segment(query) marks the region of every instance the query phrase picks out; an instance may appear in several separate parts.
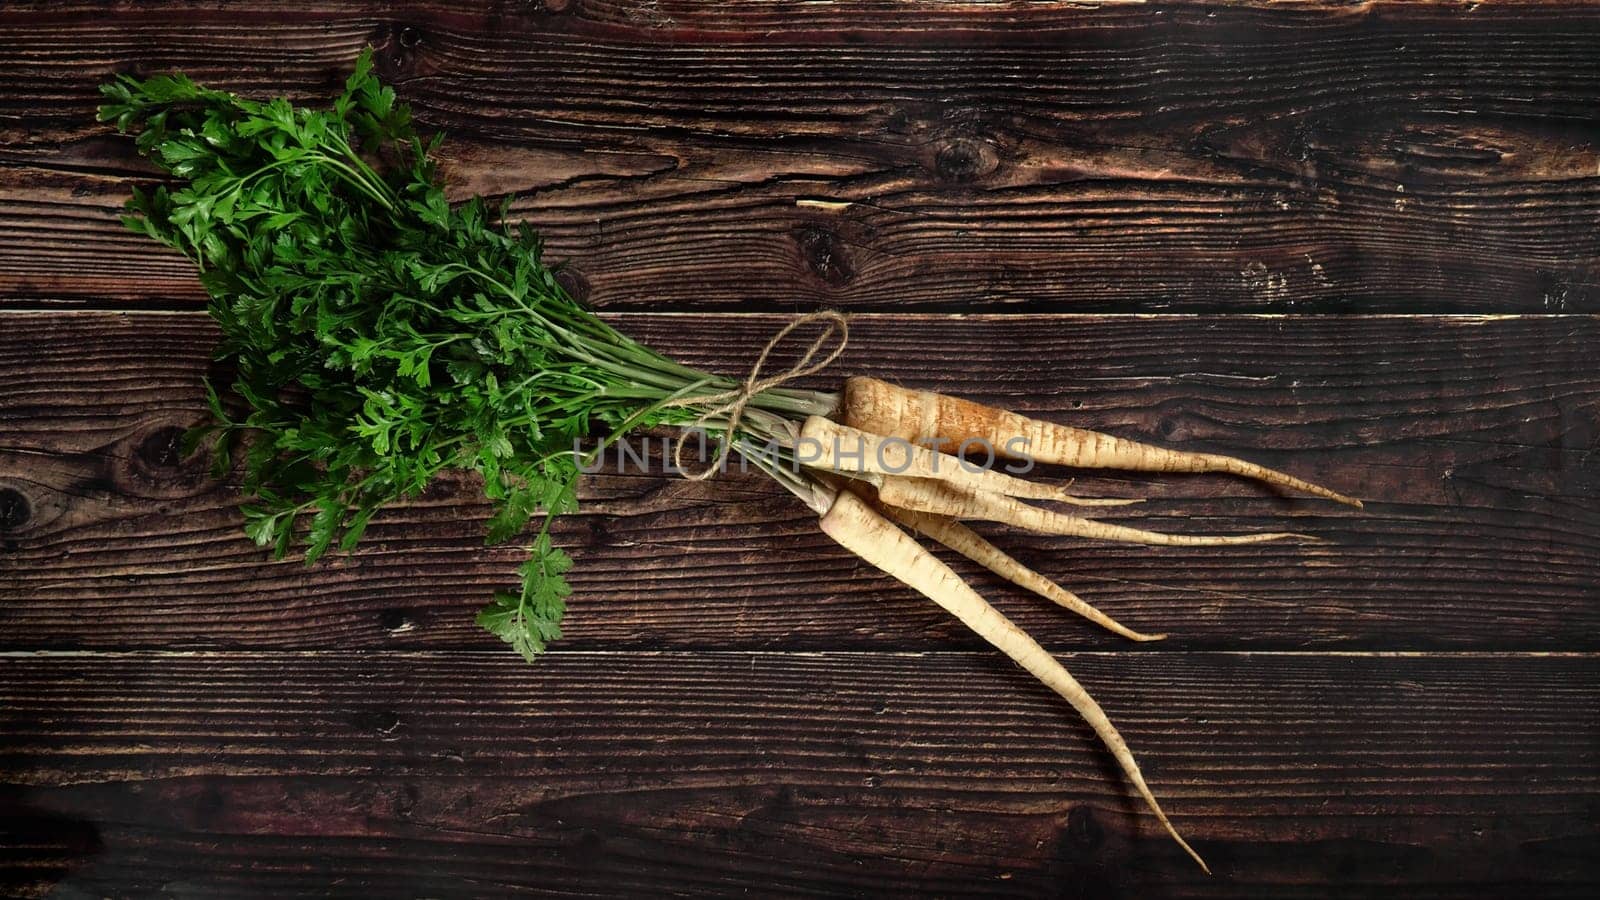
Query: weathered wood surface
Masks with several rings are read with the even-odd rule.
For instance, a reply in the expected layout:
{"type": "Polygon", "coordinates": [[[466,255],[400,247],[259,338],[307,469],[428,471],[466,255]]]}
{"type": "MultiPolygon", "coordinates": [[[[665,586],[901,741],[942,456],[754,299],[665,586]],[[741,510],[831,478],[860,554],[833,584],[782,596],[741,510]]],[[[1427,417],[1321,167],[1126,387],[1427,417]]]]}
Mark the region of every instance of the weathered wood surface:
{"type": "MultiPolygon", "coordinates": [[[[1302,530],[1328,539],[1326,545],[1166,550],[1005,533],[1022,557],[1139,627],[1174,632],[1171,647],[1596,648],[1600,627],[1600,460],[1593,452],[1600,387],[1600,319],[1582,316],[1483,319],[1452,317],[859,317],[839,368],[940,387],[1069,421],[1188,448],[1235,452],[1326,482],[1372,501],[1364,514],[1228,478],[1082,479],[1082,491],[1157,498],[1104,517],[1170,531],[1302,530]]],[[[471,623],[471,613],[514,572],[518,550],[482,548],[483,506],[476,485],[458,480],[376,521],[362,551],[309,570],[294,560],[274,564],[241,534],[235,489],[208,477],[206,458],[178,459],[177,430],[204,417],[202,379],[216,334],[204,316],[183,314],[1,314],[0,491],[11,497],[0,564],[0,622],[12,647],[490,648],[494,641],[471,623]]],[[[662,473],[655,471],[593,476],[585,486],[586,512],[562,522],[556,534],[578,557],[567,647],[917,648],[982,646],[938,609],[856,564],[817,530],[810,511],[754,473],[694,485],[662,473]]],[[[626,330],[715,371],[738,372],[783,320],[781,316],[622,316],[626,330]]],[[[1122,646],[1076,618],[978,575],[980,581],[1022,623],[1056,646],[1122,646]]]]}
{"type": "Polygon", "coordinates": [[[0,14],[0,303],[194,304],[201,295],[189,267],[121,231],[112,213],[127,195],[127,176],[150,171],[93,119],[95,85],[116,73],[176,68],[239,90],[321,99],[334,91],[364,43],[381,47],[381,67],[427,126],[449,130],[449,176],[459,192],[516,193],[516,210],[546,232],[553,257],[574,261],[572,282],[611,309],[781,309],[821,302],[855,309],[1124,310],[1583,311],[1597,309],[1600,248],[1600,6],[1572,3],[1151,4],[500,2],[465,11],[456,3],[129,4],[11,3],[0,14]]]}
{"type": "Polygon", "coordinates": [[[1600,311],[1600,6],[1568,2],[1016,3],[607,0],[103,4],[75,0],[0,7],[0,308],[0,336],[0,893],[78,896],[481,896],[513,893],[1149,897],[1592,897],[1600,890],[1600,489],[1597,424],[1600,311]],[[469,619],[518,558],[479,543],[484,507],[462,480],[381,517],[358,554],[313,569],[268,561],[240,535],[234,488],[176,452],[177,430],[196,420],[212,338],[191,268],[119,228],[115,208],[152,171],[92,116],[99,81],[176,67],[242,91],[326,99],[365,43],[426,126],[449,130],[445,164],[453,191],[517,195],[516,212],[541,227],[573,290],[698,365],[739,373],[783,318],[725,314],[834,306],[865,313],[990,312],[1000,316],[863,315],[840,366],[1178,446],[1242,454],[1374,500],[1364,515],[1223,478],[1084,477],[1081,489],[1156,498],[1115,518],[1169,530],[1301,529],[1330,538],[1325,546],[1171,551],[1005,535],[1003,543],[1132,625],[1175,632],[1166,644],[1129,646],[979,575],[990,595],[1083,677],[1125,732],[1169,811],[1220,872],[1206,880],[1160,832],[1070,710],[927,604],[849,560],[798,505],[752,476],[698,485],[639,471],[596,477],[558,536],[579,558],[569,635],[540,666],[523,666],[469,619]],[[1045,316],[1043,312],[1564,312],[1540,317],[1045,316]]]}
{"type": "Polygon", "coordinates": [[[1126,793],[1087,730],[1045,688],[992,654],[555,653],[535,668],[503,654],[385,654],[11,655],[0,658],[0,763],[8,773],[0,815],[24,840],[11,847],[10,885],[57,878],[76,895],[479,895],[512,891],[666,895],[711,893],[1144,897],[1504,897],[1508,885],[1536,880],[1541,897],[1591,897],[1600,885],[1595,809],[1600,808],[1600,673],[1595,656],[1384,655],[1272,654],[1077,654],[1066,658],[1121,724],[1176,821],[1217,870],[1202,876],[1126,793]]]}

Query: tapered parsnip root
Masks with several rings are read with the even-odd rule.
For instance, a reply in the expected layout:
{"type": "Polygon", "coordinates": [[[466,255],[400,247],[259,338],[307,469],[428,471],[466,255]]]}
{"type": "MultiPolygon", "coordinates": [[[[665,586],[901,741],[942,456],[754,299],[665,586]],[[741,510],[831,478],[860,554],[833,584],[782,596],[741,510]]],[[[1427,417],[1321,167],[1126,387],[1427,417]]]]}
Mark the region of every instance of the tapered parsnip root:
{"type": "Polygon", "coordinates": [[[1226,472],[1361,508],[1361,501],[1287,474],[1229,456],[1171,450],[1082,429],[1039,420],[943,394],[907,389],[866,376],[846,379],[839,416],[845,424],[862,431],[932,447],[973,440],[984,441],[1000,455],[1080,468],[1107,468],[1160,472],[1226,472]]]}
{"type": "Polygon", "coordinates": [[[1099,705],[1070,673],[1034,640],[994,608],[941,561],[850,491],[842,491],[820,522],[822,532],[869,563],[931,599],[1064,698],[1083,717],[1108,748],[1131,783],[1175,841],[1209,874],[1205,861],[1180,836],[1159,805],[1141,773],[1128,746],[1099,705]]]}
{"type": "Polygon", "coordinates": [[[987,491],[972,491],[932,479],[882,475],[878,484],[878,498],[885,505],[962,520],[991,521],[1011,525],[1035,532],[1150,545],[1190,547],[1253,544],[1285,539],[1316,540],[1310,536],[1293,533],[1277,532],[1234,535],[1185,535],[1156,532],[1108,523],[1033,506],[1014,498],[987,491]]]}
{"type": "MultiPolygon", "coordinates": [[[[1135,641],[1145,642],[1166,639],[1166,634],[1147,634],[1127,628],[1086,601],[1018,561],[975,532],[955,520],[942,516],[877,503],[876,510],[899,524],[929,537],[1018,586],[1030,591],[1119,635],[1135,641]]],[[[849,488],[869,500],[858,481],[849,488]]]]}
{"type": "Polygon", "coordinates": [[[1074,497],[1057,486],[1021,479],[990,468],[970,467],[955,456],[929,450],[900,439],[889,439],[844,425],[820,416],[811,416],[804,423],[797,442],[796,456],[805,465],[837,472],[885,474],[898,474],[939,479],[976,490],[985,490],[1008,496],[1060,501],[1085,506],[1122,506],[1140,501],[1127,499],[1089,499],[1074,497]]]}

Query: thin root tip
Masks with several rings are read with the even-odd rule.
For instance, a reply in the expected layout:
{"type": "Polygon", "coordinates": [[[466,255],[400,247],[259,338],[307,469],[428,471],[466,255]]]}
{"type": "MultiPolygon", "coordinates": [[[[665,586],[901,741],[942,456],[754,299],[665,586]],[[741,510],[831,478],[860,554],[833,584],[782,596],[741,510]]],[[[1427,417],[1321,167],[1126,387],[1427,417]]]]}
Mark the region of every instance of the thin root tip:
{"type": "Polygon", "coordinates": [[[1169,635],[1165,633],[1149,634],[1134,632],[1129,632],[1126,636],[1132,640],[1139,642],[1153,642],[1167,639],[1169,635]]]}
{"type": "Polygon", "coordinates": [[[1215,545],[1245,545],[1289,540],[1306,541],[1317,541],[1313,537],[1304,534],[1288,532],[1259,532],[1240,535],[1228,535],[1220,536],[1220,540],[1215,541],[1215,545]]]}
{"type": "Polygon", "coordinates": [[[1314,486],[1314,494],[1337,503],[1359,509],[1364,509],[1363,501],[1357,498],[1346,495],[1324,488],[1314,486]]]}
{"type": "Polygon", "coordinates": [[[1056,498],[1070,504],[1085,507],[1119,507],[1139,504],[1145,502],[1143,498],[1084,498],[1062,493],[1056,498]]]}
{"type": "Polygon", "coordinates": [[[1230,544],[1251,544],[1281,541],[1295,541],[1305,543],[1323,543],[1322,539],[1308,534],[1289,532],[1260,532],[1242,535],[1226,536],[1221,543],[1230,544]]]}
{"type": "Polygon", "coordinates": [[[1176,830],[1169,822],[1163,822],[1169,834],[1179,845],[1198,865],[1203,872],[1209,876],[1213,874],[1206,862],[1198,853],[1176,830]]]}

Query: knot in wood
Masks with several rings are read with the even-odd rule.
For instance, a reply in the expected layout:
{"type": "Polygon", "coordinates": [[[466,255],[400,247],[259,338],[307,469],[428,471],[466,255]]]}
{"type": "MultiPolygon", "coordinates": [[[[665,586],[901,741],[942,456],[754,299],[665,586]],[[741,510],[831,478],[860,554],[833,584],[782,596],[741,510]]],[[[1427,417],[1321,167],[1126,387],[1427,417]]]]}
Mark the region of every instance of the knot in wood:
{"type": "Polygon", "coordinates": [[[954,182],[968,182],[993,172],[999,163],[993,147],[982,141],[965,138],[957,138],[949,141],[937,151],[935,159],[935,171],[944,180],[954,182]]]}
{"type": "Polygon", "coordinates": [[[577,269],[567,265],[562,265],[555,273],[554,277],[558,285],[571,297],[580,302],[586,302],[591,292],[591,284],[585,275],[577,269]]]}
{"type": "Polygon", "coordinates": [[[817,277],[829,285],[836,287],[846,284],[854,277],[855,272],[850,256],[836,234],[827,229],[811,226],[800,229],[795,236],[802,260],[817,277]]]}
{"type": "Polygon", "coordinates": [[[20,491],[7,487],[0,489],[0,532],[9,532],[17,530],[27,523],[32,516],[32,508],[28,500],[20,491]]]}
{"type": "Polygon", "coordinates": [[[1072,808],[1069,812],[1065,830],[1065,839],[1075,846],[1090,850],[1097,848],[1104,843],[1105,837],[1104,831],[1098,822],[1091,807],[1081,804],[1072,808]]]}
{"type": "Polygon", "coordinates": [[[182,446],[184,429],[174,426],[164,426],[153,431],[141,441],[136,451],[139,462],[149,470],[178,469],[183,462],[182,446]]]}
{"type": "Polygon", "coordinates": [[[417,626],[416,620],[412,617],[409,610],[398,608],[390,608],[379,612],[378,621],[381,628],[393,635],[400,634],[414,630],[417,626]]]}
{"type": "Polygon", "coordinates": [[[379,51],[374,54],[374,71],[382,80],[393,81],[412,72],[416,62],[418,49],[423,41],[423,31],[414,25],[384,24],[378,28],[370,42],[379,51]]]}

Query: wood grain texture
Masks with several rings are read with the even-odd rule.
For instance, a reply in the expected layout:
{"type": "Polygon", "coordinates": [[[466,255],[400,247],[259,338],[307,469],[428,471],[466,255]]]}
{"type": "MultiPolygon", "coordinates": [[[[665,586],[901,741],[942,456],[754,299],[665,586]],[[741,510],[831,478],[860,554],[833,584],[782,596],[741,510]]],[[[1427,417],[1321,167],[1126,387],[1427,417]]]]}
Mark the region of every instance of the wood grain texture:
{"type": "Polygon", "coordinates": [[[1600,325],[1600,22],[1593,3],[1400,0],[1212,3],[671,0],[316,0],[118,4],[38,1],[0,6],[0,309],[0,448],[0,896],[971,896],[1113,898],[1592,897],[1600,890],[1600,325]],[[1081,477],[1080,492],[1153,497],[1113,519],[1176,532],[1300,529],[1329,539],[1320,546],[1164,551],[1000,533],[999,542],[1133,626],[1176,634],[1167,644],[1130,646],[965,568],[1009,615],[1062,654],[1126,734],[1165,807],[1220,873],[1203,878],[1131,795],[1103,750],[1065,705],[930,605],[852,562],[796,503],[751,474],[697,485],[637,467],[591,478],[557,538],[579,559],[568,637],[530,668],[470,622],[520,559],[482,546],[477,486],[458,477],[378,519],[358,553],[313,568],[269,561],[240,534],[236,487],[177,450],[180,429],[198,419],[213,334],[191,266],[119,228],[116,207],[154,172],[92,117],[98,82],[174,68],[241,91],[325,101],[367,43],[425,126],[449,132],[443,163],[453,194],[516,195],[515,213],[541,228],[568,285],[638,336],[713,371],[741,373],[784,315],[825,305],[864,313],[847,357],[814,387],[858,371],[1178,447],[1235,453],[1368,498],[1363,515],[1224,478],[1081,477]],[[1258,312],[1421,312],[1419,316],[1237,316],[1258,312]]]}
{"type": "MultiPolygon", "coordinates": [[[[999,542],[1135,627],[1174,632],[1173,640],[1137,652],[1204,647],[1595,649],[1600,629],[1600,470],[1595,448],[1600,374],[1592,362],[1600,321],[1590,317],[1018,317],[860,316],[837,373],[869,373],[1182,448],[1238,453],[1369,499],[1365,514],[1227,478],[1084,477],[1080,492],[1154,498],[1106,517],[1161,530],[1215,533],[1290,528],[1327,538],[1326,545],[1167,550],[1002,533],[999,542]]],[[[14,312],[0,319],[0,497],[7,504],[0,567],[0,625],[11,647],[488,648],[494,641],[471,624],[471,613],[512,573],[518,551],[481,547],[485,509],[474,484],[450,480],[419,502],[380,516],[357,554],[308,569],[294,560],[272,563],[241,535],[237,491],[206,476],[206,459],[179,459],[178,429],[203,417],[202,376],[216,335],[202,315],[14,312]]],[[[578,558],[567,648],[971,648],[982,646],[936,608],[859,565],[818,532],[810,512],[752,472],[695,485],[662,473],[659,448],[652,468],[587,478],[584,513],[561,521],[556,535],[578,558]]],[[[784,317],[627,315],[613,320],[629,332],[712,371],[740,372],[784,317]]],[[[981,586],[1051,646],[1123,646],[1069,615],[978,575],[981,586]]]]}
{"type": "Polygon", "coordinates": [[[516,212],[545,231],[553,258],[571,261],[573,284],[611,309],[783,309],[820,302],[861,310],[1009,310],[1588,311],[1600,302],[1600,116],[1600,9],[1588,4],[1320,3],[1275,5],[651,2],[494,3],[469,12],[442,2],[119,6],[113,23],[98,3],[11,4],[0,18],[0,304],[193,305],[202,295],[188,266],[119,231],[114,210],[149,170],[92,118],[96,85],[118,71],[148,73],[177,66],[219,85],[310,100],[331,95],[364,43],[380,46],[382,68],[427,126],[448,130],[447,174],[457,193],[517,194],[516,212]]]}
{"type": "Polygon", "coordinates": [[[7,656],[0,659],[0,823],[30,839],[11,848],[13,888],[53,881],[86,895],[475,895],[509,893],[692,894],[1145,897],[1497,897],[1513,881],[1535,897],[1590,897],[1599,884],[1600,673],[1595,656],[1167,654],[1076,654],[1064,660],[1095,690],[1124,731],[1177,824],[1218,871],[1202,876],[1126,792],[1086,728],[1023,672],[988,654],[554,654],[532,668],[504,654],[262,654],[7,656]]]}

